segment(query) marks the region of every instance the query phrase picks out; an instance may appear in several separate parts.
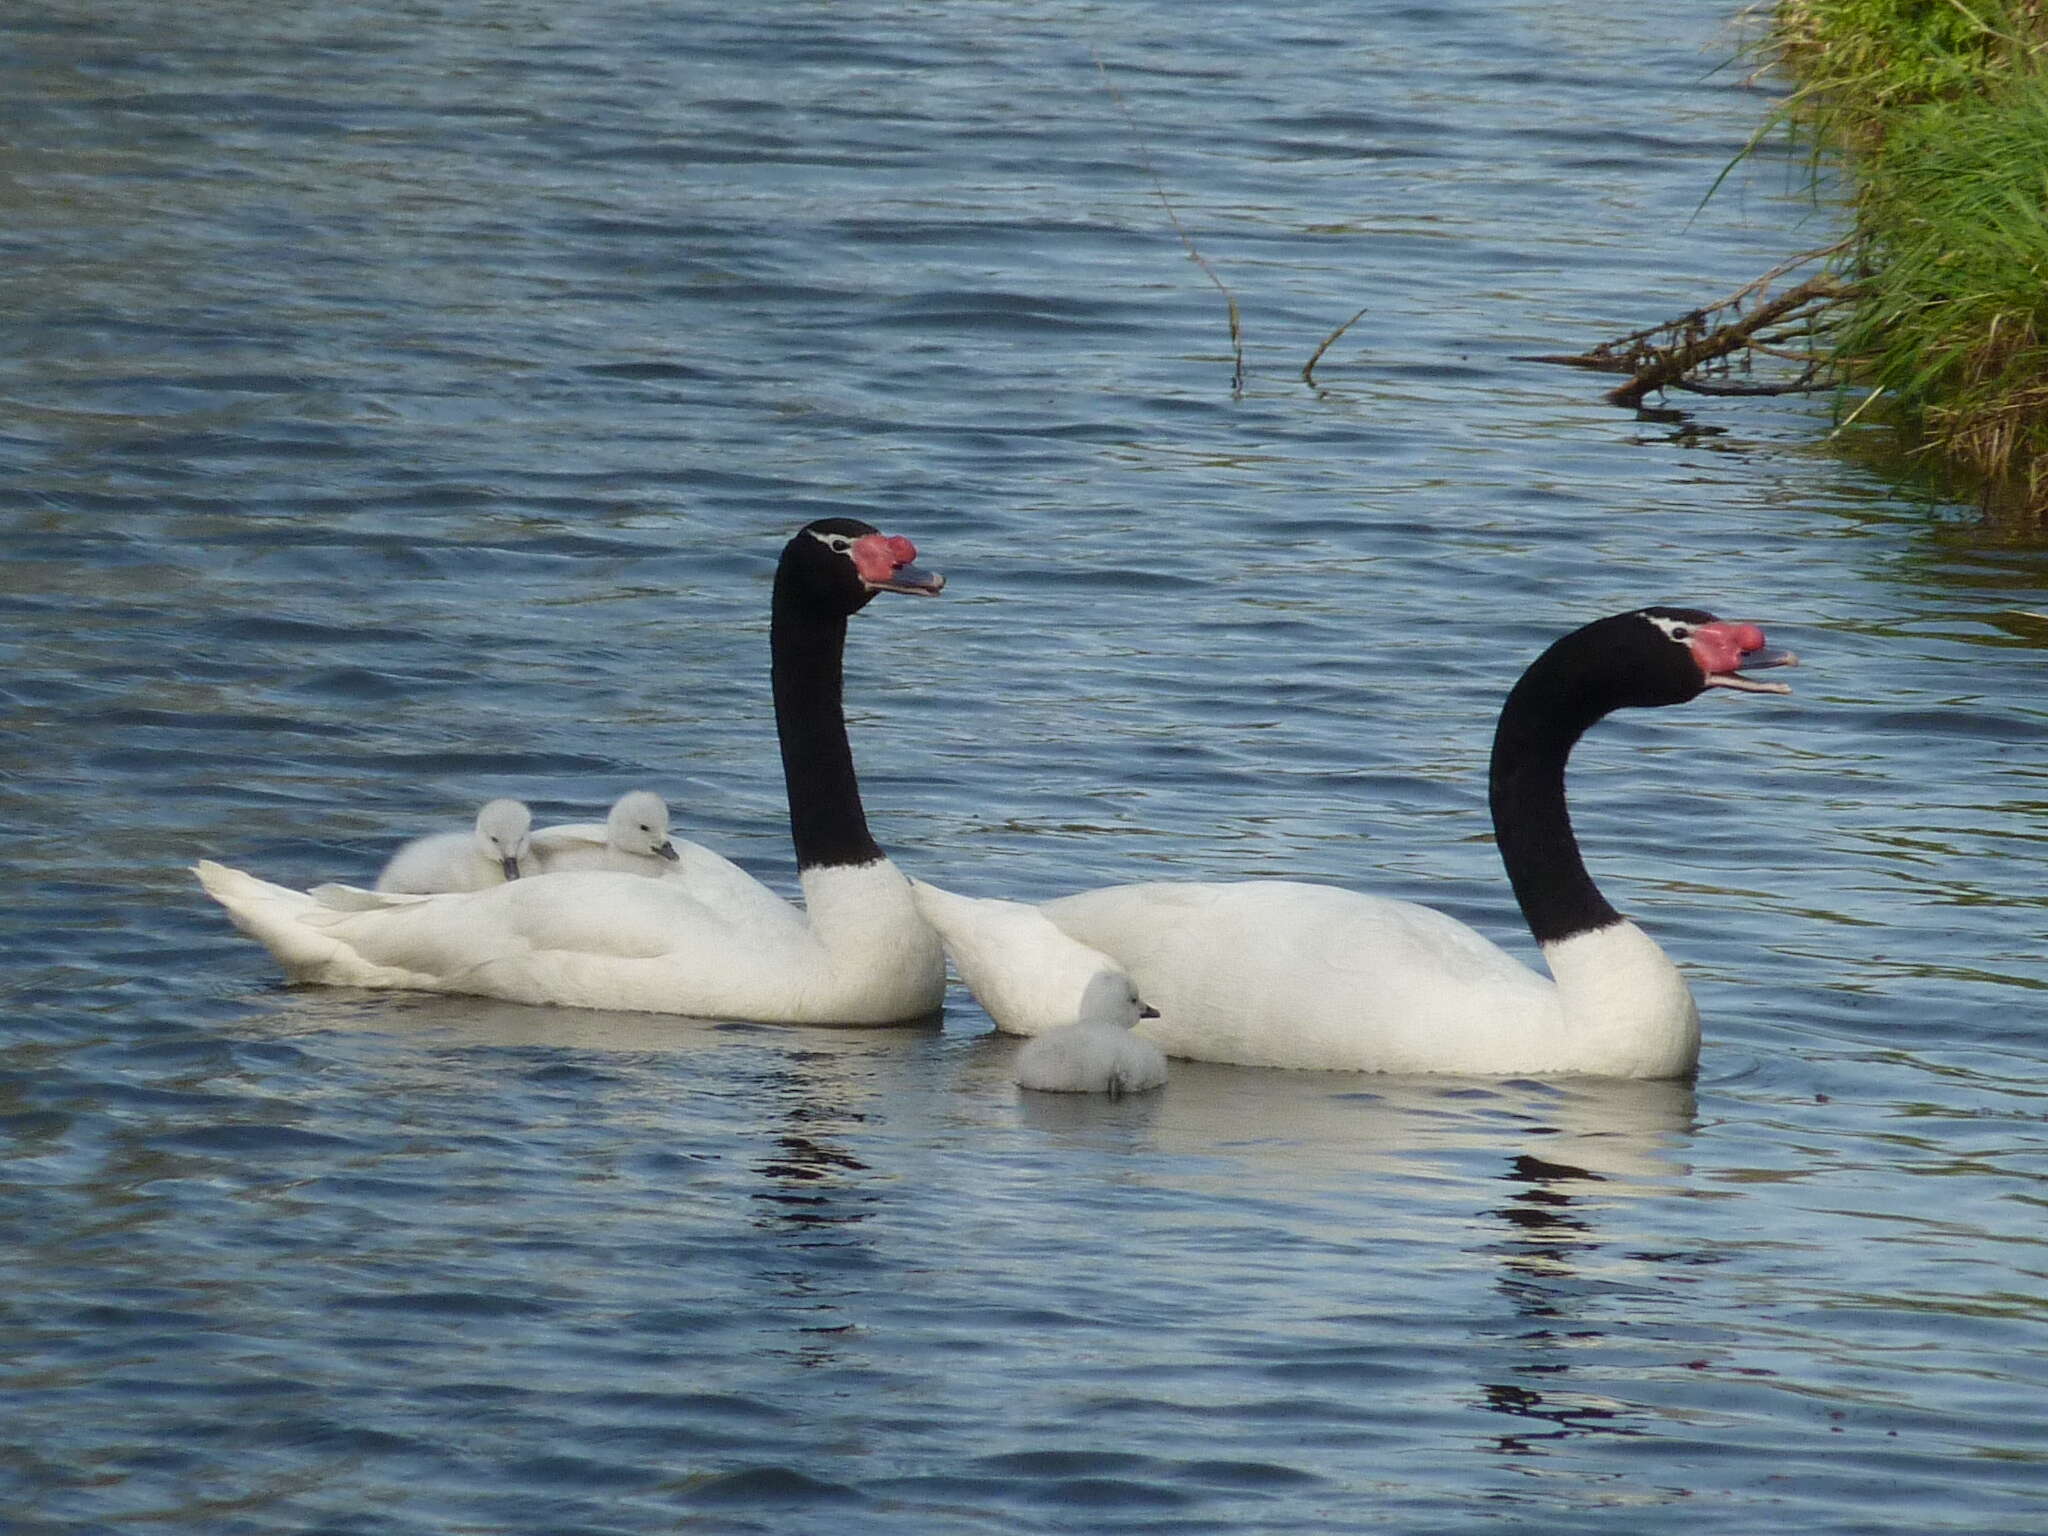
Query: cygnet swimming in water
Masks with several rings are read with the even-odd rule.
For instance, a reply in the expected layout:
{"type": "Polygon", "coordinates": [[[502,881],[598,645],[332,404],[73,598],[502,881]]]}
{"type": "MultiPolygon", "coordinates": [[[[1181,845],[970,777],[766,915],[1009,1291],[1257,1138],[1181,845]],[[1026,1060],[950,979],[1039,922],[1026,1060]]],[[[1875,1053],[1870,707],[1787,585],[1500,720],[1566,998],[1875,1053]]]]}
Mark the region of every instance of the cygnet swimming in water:
{"type": "Polygon", "coordinates": [[[530,846],[531,815],[525,803],[510,799],[495,799],[479,810],[473,830],[434,833],[405,844],[387,863],[375,884],[378,892],[421,894],[476,891],[505,883],[535,869],[530,846]]]}
{"type": "Polygon", "coordinates": [[[1044,1091],[1122,1094],[1161,1086],[1166,1078],[1165,1057],[1156,1045],[1130,1032],[1140,1018],[1157,1016],[1140,1001],[1128,974],[1110,957],[1065,935],[1035,907],[1017,902],[961,896],[915,880],[911,891],[921,914],[937,929],[959,977],[1002,1032],[1035,1037],[1017,1054],[1016,1069],[1019,1086],[1044,1091]]]}
{"type": "Polygon", "coordinates": [[[1113,1098],[1162,1086],[1167,1078],[1166,1058],[1158,1045],[1132,1032],[1139,1018],[1158,1016],[1141,1002],[1127,973],[1103,956],[1103,967],[1085,989],[1080,1004],[1080,1018],[1074,1023],[1052,1029],[1027,1040],[1015,1061],[1016,1082],[1023,1088],[1051,1092],[1104,1093],[1113,1098]]]}
{"type": "Polygon", "coordinates": [[[569,870],[611,870],[658,878],[679,870],[679,853],[670,836],[670,817],[667,803],[652,791],[636,790],[619,797],[603,824],[579,823],[548,827],[532,833],[531,846],[539,872],[550,873],[569,870]]]}

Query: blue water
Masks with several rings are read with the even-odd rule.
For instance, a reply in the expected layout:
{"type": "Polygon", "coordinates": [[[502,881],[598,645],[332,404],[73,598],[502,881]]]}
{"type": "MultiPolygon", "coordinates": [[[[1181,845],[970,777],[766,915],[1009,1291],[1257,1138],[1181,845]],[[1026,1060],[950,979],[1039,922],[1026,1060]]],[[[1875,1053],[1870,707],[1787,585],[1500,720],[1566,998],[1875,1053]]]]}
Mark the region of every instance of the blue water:
{"type": "Polygon", "coordinates": [[[2048,1526],[2048,1091],[2045,1087],[2048,549],[1830,448],[1825,401],[1683,401],[1675,419],[1605,407],[1600,379],[1534,363],[1711,300],[1839,227],[1792,154],[1763,153],[1701,203],[1774,100],[1737,62],[1733,6],[929,3],[321,5],[26,3],[0,48],[0,464],[6,1031],[0,1049],[0,1526],[11,1533],[1156,1532],[2030,1532],[2048,1526]],[[1706,1020],[1696,1086],[1426,1082],[1179,1065],[1163,1093],[1112,1103],[1020,1094],[985,1017],[956,989],[940,1026],[875,1032],[771,1028],[285,988],[184,872],[206,855],[291,883],[368,878],[397,841],[515,792],[548,819],[588,819],[626,787],[660,789],[685,829],[778,883],[791,876],[765,679],[766,576],[792,526],[843,511],[912,537],[952,582],[940,602],[879,601],[854,624],[848,691],[873,828],[905,868],[969,893],[1034,897],[1135,877],[1295,875],[1426,899],[1526,950],[1482,816],[1491,711],[1552,635],[1616,608],[1672,599],[1755,620],[1806,657],[1793,698],[1722,697],[1606,723],[1575,760],[1574,813],[1598,876],[1688,969],[1706,1020]],[[1222,291],[1242,313],[1242,385],[1222,291]]]}

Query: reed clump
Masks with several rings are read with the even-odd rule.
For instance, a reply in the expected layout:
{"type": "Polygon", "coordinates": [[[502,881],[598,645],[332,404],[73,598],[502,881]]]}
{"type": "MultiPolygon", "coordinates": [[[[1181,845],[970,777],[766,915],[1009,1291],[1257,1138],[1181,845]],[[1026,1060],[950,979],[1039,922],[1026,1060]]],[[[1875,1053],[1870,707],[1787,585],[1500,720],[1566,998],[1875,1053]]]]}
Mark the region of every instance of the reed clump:
{"type": "Polygon", "coordinates": [[[1773,48],[1800,84],[1785,110],[1796,128],[1843,164],[1853,191],[1853,233],[1835,260],[1848,288],[1830,337],[1832,378],[1862,394],[1929,452],[2038,513],[2048,510],[2048,0],[1782,0],[1774,14],[1773,48]]]}

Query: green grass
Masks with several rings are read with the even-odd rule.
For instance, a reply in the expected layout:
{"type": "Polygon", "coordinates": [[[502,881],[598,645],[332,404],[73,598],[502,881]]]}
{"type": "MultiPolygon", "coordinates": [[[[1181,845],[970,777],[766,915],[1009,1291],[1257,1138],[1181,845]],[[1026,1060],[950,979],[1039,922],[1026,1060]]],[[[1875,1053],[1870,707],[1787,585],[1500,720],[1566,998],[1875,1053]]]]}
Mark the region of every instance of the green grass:
{"type": "Polygon", "coordinates": [[[1861,394],[1885,401],[1885,414],[1935,455],[2005,499],[2016,492],[2034,512],[2048,511],[2048,66],[2048,0],[1782,0],[1774,22],[1781,59],[1801,80],[1787,114],[1821,149],[1839,156],[1854,186],[1855,237],[1842,263],[1859,293],[1835,342],[1837,372],[1861,394]]]}
{"type": "Polygon", "coordinates": [[[2025,57],[2025,38],[2038,33],[2040,0],[1784,0],[1775,16],[1775,42],[1785,62],[1800,78],[1807,111],[1835,114],[1858,126],[1880,125],[1886,114],[1903,107],[1977,93],[1990,77],[2007,72],[2025,57]]]}
{"type": "Polygon", "coordinates": [[[1882,152],[1865,158],[1859,207],[1859,264],[1866,275],[1863,294],[1837,339],[1838,353],[1858,380],[1886,393],[1896,415],[1973,471],[1996,480],[2015,480],[2033,504],[2048,500],[2048,81],[2033,76],[1987,97],[1923,104],[1890,120],[1882,152]]]}

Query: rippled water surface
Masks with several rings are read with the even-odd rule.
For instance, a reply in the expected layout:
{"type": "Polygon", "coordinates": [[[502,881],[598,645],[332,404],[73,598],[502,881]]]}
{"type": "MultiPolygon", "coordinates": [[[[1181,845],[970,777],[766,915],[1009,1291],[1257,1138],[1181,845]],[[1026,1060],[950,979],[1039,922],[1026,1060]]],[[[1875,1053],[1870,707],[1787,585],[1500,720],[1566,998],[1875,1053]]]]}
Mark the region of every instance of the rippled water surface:
{"type": "Polygon", "coordinates": [[[1906,492],[1823,448],[1824,402],[1711,402],[1670,420],[1605,407],[1598,379],[1532,363],[1712,299],[1834,228],[1794,165],[1766,155],[1701,200],[1770,106],[1731,58],[1733,5],[840,3],[28,4],[0,23],[0,456],[6,1035],[0,1050],[0,1525],[36,1532],[1996,1532],[2048,1527],[2048,1144],[2042,546],[1906,492]],[[507,792],[579,820],[638,784],[667,793],[684,828],[776,882],[791,875],[765,685],[766,575],[791,527],[839,511],[911,536],[952,582],[941,602],[880,601],[855,623],[848,682],[872,823],[904,866],[964,891],[1034,897],[1132,877],[1292,874],[1427,899],[1526,950],[1483,820],[1483,757],[1499,696],[1548,637],[1606,611],[1664,598],[1754,618],[1806,656],[1793,698],[1722,697],[1605,724],[1577,759],[1575,814],[1598,875],[1689,969],[1707,1024],[1697,1085],[1438,1083],[1180,1065],[1164,1092],[1114,1103],[1019,1094],[1005,1041],[958,989],[941,1024],[886,1032],[785,1029],[285,988],[184,872],[207,855],[292,883],[367,878],[394,844],[507,792]],[[1241,308],[1244,379],[1235,369],[1221,282],[1241,308]]]}

